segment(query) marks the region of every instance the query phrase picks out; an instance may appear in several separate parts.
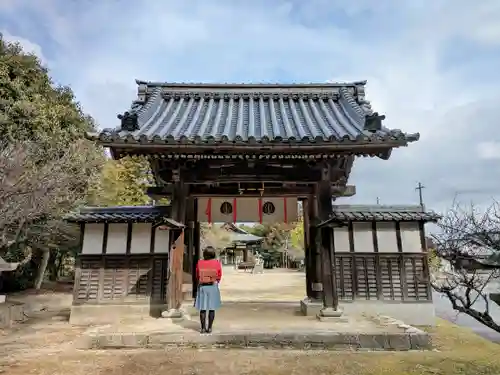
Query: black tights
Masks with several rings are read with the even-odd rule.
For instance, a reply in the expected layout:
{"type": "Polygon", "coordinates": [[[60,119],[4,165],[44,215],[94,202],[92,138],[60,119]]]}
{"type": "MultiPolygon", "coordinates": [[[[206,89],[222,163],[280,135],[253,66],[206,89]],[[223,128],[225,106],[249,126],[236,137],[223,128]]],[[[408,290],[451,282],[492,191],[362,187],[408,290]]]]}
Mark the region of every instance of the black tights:
{"type": "Polygon", "coordinates": [[[206,322],[206,310],[201,310],[200,313],[200,321],[202,330],[206,330],[210,331],[212,328],[215,317],[215,311],[213,310],[209,310],[208,319],[208,327],[207,329],[206,322]]]}

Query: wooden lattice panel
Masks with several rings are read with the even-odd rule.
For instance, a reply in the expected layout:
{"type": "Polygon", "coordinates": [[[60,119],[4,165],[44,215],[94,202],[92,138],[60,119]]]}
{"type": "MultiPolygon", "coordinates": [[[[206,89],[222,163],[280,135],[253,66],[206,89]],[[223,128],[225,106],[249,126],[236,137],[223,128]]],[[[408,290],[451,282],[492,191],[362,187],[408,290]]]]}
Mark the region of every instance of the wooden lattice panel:
{"type": "Polygon", "coordinates": [[[94,259],[80,260],[80,271],[76,274],[77,279],[75,280],[76,286],[75,300],[90,301],[96,301],[98,298],[99,285],[100,265],[100,259],[94,259]]]}
{"type": "Polygon", "coordinates": [[[101,299],[106,300],[121,299],[125,297],[127,292],[127,281],[128,271],[125,257],[116,257],[111,258],[105,258],[102,283],[101,288],[101,299]]]}
{"type": "Polygon", "coordinates": [[[406,279],[407,291],[407,296],[408,300],[427,300],[430,298],[429,294],[428,281],[428,275],[427,271],[424,266],[424,259],[421,257],[413,257],[411,258],[405,257],[404,262],[404,267],[406,279]]]}
{"type": "Polygon", "coordinates": [[[348,256],[336,256],[336,280],[338,291],[338,295],[340,300],[352,300],[354,292],[353,277],[353,260],[351,256],[347,255],[348,256]]]}
{"type": "Polygon", "coordinates": [[[375,256],[355,256],[355,266],[356,278],[357,290],[356,297],[357,299],[376,300],[378,292],[377,291],[376,268],[375,256]]]}
{"type": "Polygon", "coordinates": [[[401,271],[400,267],[402,259],[398,256],[382,256],[379,261],[380,267],[381,282],[380,283],[382,291],[382,295],[383,299],[388,300],[402,300],[403,298],[402,288],[401,271]]]}
{"type": "Polygon", "coordinates": [[[127,297],[132,297],[137,300],[147,299],[149,294],[148,291],[149,279],[151,276],[151,262],[149,258],[130,258],[128,264],[128,274],[127,297]]]}

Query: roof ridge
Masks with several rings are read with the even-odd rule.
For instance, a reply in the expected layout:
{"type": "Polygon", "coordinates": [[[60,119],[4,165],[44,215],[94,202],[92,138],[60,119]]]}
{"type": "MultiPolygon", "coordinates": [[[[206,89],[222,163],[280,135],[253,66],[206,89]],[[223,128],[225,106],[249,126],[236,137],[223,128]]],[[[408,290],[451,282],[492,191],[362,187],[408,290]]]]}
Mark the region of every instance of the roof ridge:
{"type": "Polygon", "coordinates": [[[183,87],[190,88],[238,88],[258,88],[262,87],[271,88],[308,88],[319,87],[326,88],[330,87],[363,86],[367,84],[366,80],[346,82],[300,82],[294,83],[272,82],[226,82],[222,83],[212,82],[177,82],[155,81],[149,81],[136,79],[136,84],[151,87],[166,87],[179,88],[183,87]]]}

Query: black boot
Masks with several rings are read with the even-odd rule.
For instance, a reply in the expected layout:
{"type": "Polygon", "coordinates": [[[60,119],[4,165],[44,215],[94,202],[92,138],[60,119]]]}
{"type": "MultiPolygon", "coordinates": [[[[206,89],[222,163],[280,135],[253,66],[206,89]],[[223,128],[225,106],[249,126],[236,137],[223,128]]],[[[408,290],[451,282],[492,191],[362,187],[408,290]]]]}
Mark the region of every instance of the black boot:
{"type": "Polygon", "coordinates": [[[212,328],[215,317],[215,311],[213,310],[209,310],[208,323],[208,328],[207,333],[211,333],[212,332],[212,328]]]}
{"type": "Polygon", "coordinates": [[[202,334],[207,332],[206,327],[206,310],[201,310],[200,313],[200,320],[201,326],[200,333],[202,334]]]}

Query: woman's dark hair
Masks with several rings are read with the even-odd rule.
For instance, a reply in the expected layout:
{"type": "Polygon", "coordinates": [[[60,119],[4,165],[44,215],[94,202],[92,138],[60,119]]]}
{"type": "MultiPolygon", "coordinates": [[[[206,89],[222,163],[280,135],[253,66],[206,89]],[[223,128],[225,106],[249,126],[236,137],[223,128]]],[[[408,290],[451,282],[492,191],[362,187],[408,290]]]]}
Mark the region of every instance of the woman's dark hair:
{"type": "Polygon", "coordinates": [[[209,260],[214,259],[216,258],[216,254],[215,249],[211,246],[207,246],[203,251],[203,256],[204,260],[209,260]]]}

